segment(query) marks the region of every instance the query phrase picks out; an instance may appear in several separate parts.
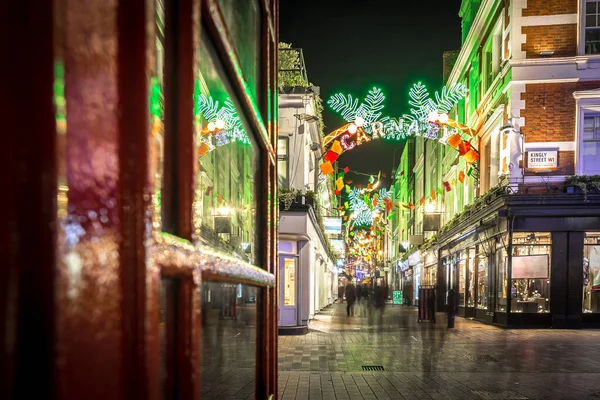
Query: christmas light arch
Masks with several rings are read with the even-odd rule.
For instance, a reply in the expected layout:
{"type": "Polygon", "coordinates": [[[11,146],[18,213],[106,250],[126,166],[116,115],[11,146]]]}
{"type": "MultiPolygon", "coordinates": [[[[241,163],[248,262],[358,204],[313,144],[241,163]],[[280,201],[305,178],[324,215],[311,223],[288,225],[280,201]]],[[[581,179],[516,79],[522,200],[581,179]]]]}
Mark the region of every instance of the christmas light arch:
{"type": "Polygon", "coordinates": [[[344,151],[349,151],[360,145],[375,139],[403,140],[409,137],[420,136],[432,140],[437,140],[454,148],[464,157],[468,164],[472,164],[480,158],[478,152],[470,147],[470,142],[463,140],[462,133],[472,137],[476,134],[473,129],[449,118],[448,113],[467,93],[466,87],[458,83],[443,88],[441,94],[437,92],[431,97],[425,85],[419,82],[410,89],[410,113],[398,118],[392,118],[383,115],[385,97],[380,89],[375,87],[369,91],[364,100],[360,102],[357,98],[339,93],[331,97],[327,103],[334,111],[340,114],[346,123],[323,138],[322,146],[325,151],[324,160],[320,167],[324,174],[333,173],[333,164],[344,151]]]}

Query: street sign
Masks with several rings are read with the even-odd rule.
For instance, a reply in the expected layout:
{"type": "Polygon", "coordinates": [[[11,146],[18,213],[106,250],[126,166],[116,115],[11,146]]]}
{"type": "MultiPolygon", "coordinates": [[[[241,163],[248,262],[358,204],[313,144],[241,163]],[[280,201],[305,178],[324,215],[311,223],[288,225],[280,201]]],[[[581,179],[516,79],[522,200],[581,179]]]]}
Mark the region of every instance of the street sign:
{"type": "Polygon", "coordinates": [[[403,304],[403,291],[401,290],[395,290],[397,291],[393,291],[393,304],[399,304],[399,305],[403,304]]]}
{"type": "Polygon", "coordinates": [[[528,161],[527,168],[556,168],[558,164],[557,163],[557,151],[528,151],[528,161]]]}

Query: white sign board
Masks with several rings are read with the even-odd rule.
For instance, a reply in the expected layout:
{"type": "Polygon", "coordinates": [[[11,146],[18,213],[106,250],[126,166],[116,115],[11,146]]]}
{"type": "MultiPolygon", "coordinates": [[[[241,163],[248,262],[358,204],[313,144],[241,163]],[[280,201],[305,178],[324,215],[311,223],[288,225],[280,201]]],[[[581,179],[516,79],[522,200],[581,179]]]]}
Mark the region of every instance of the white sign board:
{"type": "Polygon", "coordinates": [[[512,256],[512,279],[548,279],[549,263],[549,256],[546,254],[544,255],[512,256]]]}
{"type": "Polygon", "coordinates": [[[325,234],[332,234],[337,235],[341,234],[342,230],[342,218],[340,217],[324,217],[323,220],[325,230],[325,234]]]}
{"type": "Polygon", "coordinates": [[[533,151],[529,150],[528,153],[528,157],[527,168],[557,168],[557,151],[533,151]]]}

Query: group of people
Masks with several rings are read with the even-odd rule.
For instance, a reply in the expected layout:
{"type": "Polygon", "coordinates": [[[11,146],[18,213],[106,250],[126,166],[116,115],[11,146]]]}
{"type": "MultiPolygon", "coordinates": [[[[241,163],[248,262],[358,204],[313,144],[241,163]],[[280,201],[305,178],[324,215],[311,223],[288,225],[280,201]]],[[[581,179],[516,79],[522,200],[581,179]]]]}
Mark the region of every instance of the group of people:
{"type": "Polygon", "coordinates": [[[383,310],[388,295],[387,290],[387,286],[378,285],[370,288],[367,284],[359,284],[355,286],[351,281],[345,286],[345,294],[347,305],[347,316],[354,315],[354,306],[355,302],[361,303],[361,301],[366,302],[369,307],[374,306],[378,309],[383,310]]]}

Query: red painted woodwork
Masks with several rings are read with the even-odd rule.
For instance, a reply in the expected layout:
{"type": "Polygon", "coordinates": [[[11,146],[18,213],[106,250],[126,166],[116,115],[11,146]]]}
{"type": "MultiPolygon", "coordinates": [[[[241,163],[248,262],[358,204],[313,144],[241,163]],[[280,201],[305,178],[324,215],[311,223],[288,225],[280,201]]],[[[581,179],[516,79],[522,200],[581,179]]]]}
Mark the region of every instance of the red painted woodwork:
{"type": "MultiPolygon", "coordinates": [[[[160,288],[162,276],[178,280],[177,297],[170,303],[177,314],[176,328],[172,333],[177,378],[171,383],[181,399],[200,399],[201,311],[201,281],[206,279],[257,285],[253,281],[224,276],[212,265],[205,271],[192,253],[200,251],[190,243],[168,242],[152,226],[149,173],[149,81],[155,49],[153,2],[146,0],[56,0],[45,2],[30,0],[10,0],[0,15],[0,29],[9,43],[5,53],[15,56],[1,67],[9,90],[2,100],[8,115],[6,131],[9,145],[2,158],[10,193],[0,197],[5,224],[0,230],[0,253],[4,268],[0,268],[0,398],[38,398],[42,392],[45,399],[158,399],[160,391],[160,288]],[[66,129],[57,131],[53,91],[55,64],[64,66],[66,129]],[[171,250],[173,258],[158,258],[157,251],[171,250]]],[[[167,122],[176,125],[174,141],[167,145],[165,192],[175,194],[176,205],[163,198],[173,218],[173,234],[189,241],[193,232],[192,204],[194,189],[193,89],[200,34],[200,9],[228,77],[256,136],[260,158],[260,201],[257,232],[263,243],[258,264],[272,274],[276,273],[276,175],[275,157],[276,129],[276,1],[260,1],[263,12],[262,86],[259,102],[267,113],[264,127],[254,114],[254,105],[242,86],[243,78],[234,67],[237,61],[215,0],[178,0],[176,62],[166,65],[177,79],[166,92],[167,122]]],[[[257,396],[262,399],[277,392],[277,326],[276,289],[263,285],[258,295],[257,396]]]]}

